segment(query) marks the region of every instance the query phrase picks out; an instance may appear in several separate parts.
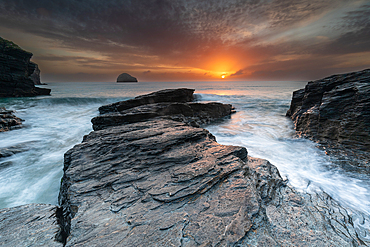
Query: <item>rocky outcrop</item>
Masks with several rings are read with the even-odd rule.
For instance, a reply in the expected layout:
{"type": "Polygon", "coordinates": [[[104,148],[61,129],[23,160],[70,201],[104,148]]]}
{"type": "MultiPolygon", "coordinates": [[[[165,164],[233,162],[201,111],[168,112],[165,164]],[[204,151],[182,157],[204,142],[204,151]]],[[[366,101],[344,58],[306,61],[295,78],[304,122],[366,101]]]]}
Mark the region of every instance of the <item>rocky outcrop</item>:
{"type": "Polygon", "coordinates": [[[181,89],[167,89],[159,91],[144,95],[138,96],[133,99],[128,100],[115,103],[103,106],[102,105],[99,109],[100,114],[103,114],[113,112],[118,112],[122,111],[139,106],[156,103],[167,102],[174,102],[181,103],[190,102],[194,100],[193,92],[196,90],[192,89],[179,88],[181,89]]]}
{"type": "Polygon", "coordinates": [[[67,233],[66,246],[357,246],[365,243],[363,235],[355,230],[346,211],[339,206],[329,207],[326,203],[328,199],[319,200],[313,196],[303,196],[287,186],[275,166],[264,160],[249,157],[245,148],[218,144],[214,136],[204,129],[192,126],[188,120],[203,122],[202,117],[213,119],[224,116],[224,113],[213,113],[226,109],[227,115],[233,111],[231,105],[213,104],[198,104],[190,102],[194,90],[182,89],[162,91],[157,93],[170,95],[181,93],[185,95],[180,101],[152,102],[139,105],[138,100],[149,101],[155,93],[131,100],[102,107],[104,113],[93,120],[95,131],[84,137],[83,142],[77,145],[65,154],[64,172],[59,197],[59,203],[63,209],[64,221],[62,229],[67,233]],[[137,117],[140,112],[146,113],[137,117]],[[128,117],[132,110],[132,118],[128,117]]]}
{"type": "Polygon", "coordinates": [[[35,87],[34,85],[40,81],[39,74],[38,66],[34,63],[30,61],[32,53],[23,50],[18,46],[12,42],[8,41],[4,39],[0,38],[0,97],[27,97],[41,95],[49,95],[51,90],[50,89],[42,88],[35,87]]]}
{"type": "Polygon", "coordinates": [[[138,82],[137,78],[136,78],[132,76],[127,73],[123,73],[119,75],[117,79],[117,82],[138,82]]]}
{"type": "Polygon", "coordinates": [[[61,229],[57,215],[59,210],[57,206],[42,204],[30,204],[11,208],[0,209],[0,246],[15,246],[19,247],[38,246],[62,247],[63,243],[57,241],[57,237],[61,238],[61,229]]]}
{"type": "Polygon", "coordinates": [[[1,107],[0,108],[0,132],[8,131],[9,130],[16,127],[19,127],[23,124],[22,123],[23,120],[15,116],[11,110],[6,110],[5,108],[1,107]]]}
{"type": "Polygon", "coordinates": [[[307,137],[324,145],[327,151],[338,155],[342,157],[347,161],[357,166],[365,167],[365,172],[369,166],[368,159],[370,153],[370,69],[361,71],[345,74],[331,76],[323,79],[309,82],[305,88],[294,92],[290,108],[286,114],[294,121],[296,132],[301,136],[307,137]]]}

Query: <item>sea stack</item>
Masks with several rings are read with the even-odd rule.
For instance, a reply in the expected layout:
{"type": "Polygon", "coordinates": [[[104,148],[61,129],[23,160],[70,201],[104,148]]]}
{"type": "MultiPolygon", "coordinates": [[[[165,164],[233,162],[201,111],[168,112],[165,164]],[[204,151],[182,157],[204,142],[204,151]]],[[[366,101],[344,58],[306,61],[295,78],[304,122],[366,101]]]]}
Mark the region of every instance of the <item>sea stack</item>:
{"type": "Polygon", "coordinates": [[[22,49],[17,45],[10,41],[4,39],[0,37],[0,97],[28,97],[42,95],[49,95],[51,90],[49,89],[35,87],[35,84],[40,84],[40,72],[38,68],[38,65],[30,61],[33,54],[22,49]]]}
{"type": "Polygon", "coordinates": [[[136,78],[132,76],[127,73],[123,73],[119,75],[117,79],[117,82],[138,82],[137,78],[136,78]]]}
{"type": "Polygon", "coordinates": [[[356,170],[368,173],[370,165],[368,161],[370,150],[370,69],[344,74],[330,76],[319,80],[308,82],[304,89],[301,89],[294,92],[290,108],[287,114],[294,122],[297,134],[318,142],[322,144],[328,153],[332,153],[343,158],[346,164],[352,164],[356,170]]]}

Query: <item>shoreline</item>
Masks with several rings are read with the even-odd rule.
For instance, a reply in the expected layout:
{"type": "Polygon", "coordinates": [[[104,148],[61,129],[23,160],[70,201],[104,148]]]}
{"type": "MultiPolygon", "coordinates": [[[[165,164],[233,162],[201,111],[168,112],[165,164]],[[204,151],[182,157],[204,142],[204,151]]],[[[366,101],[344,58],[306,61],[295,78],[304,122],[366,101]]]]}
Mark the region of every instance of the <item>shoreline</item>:
{"type": "MultiPolygon", "coordinates": [[[[213,193],[216,193],[217,190],[215,191],[216,188],[220,188],[218,186],[225,183],[231,183],[229,184],[229,187],[225,187],[223,189],[230,190],[230,188],[233,188],[232,182],[233,180],[242,182],[244,180],[236,175],[236,173],[240,173],[238,171],[245,171],[246,170],[250,171],[250,174],[254,174],[252,177],[245,177],[246,180],[255,181],[251,183],[254,184],[255,195],[259,195],[260,198],[262,198],[261,202],[258,202],[258,200],[251,204],[251,207],[256,207],[261,209],[256,211],[257,215],[252,214],[252,215],[249,215],[249,211],[244,211],[244,216],[237,216],[234,213],[230,215],[227,214],[224,217],[226,217],[226,222],[229,222],[229,229],[233,229],[230,231],[235,232],[239,232],[240,226],[236,226],[231,224],[231,222],[240,222],[238,217],[253,217],[249,218],[250,220],[247,220],[244,223],[241,223],[242,228],[248,229],[254,229],[255,232],[256,229],[261,229],[257,230],[257,234],[252,234],[253,236],[252,240],[251,239],[248,240],[253,241],[266,241],[265,236],[260,232],[258,235],[258,232],[263,229],[265,229],[269,226],[264,223],[262,225],[259,225],[260,228],[255,228],[258,225],[258,222],[262,219],[269,218],[271,222],[276,222],[272,223],[276,225],[277,228],[281,229],[282,232],[286,231],[288,229],[278,228],[282,226],[283,222],[277,219],[280,218],[280,216],[276,218],[277,215],[282,214],[279,210],[271,215],[275,216],[275,218],[273,216],[267,217],[268,215],[262,214],[261,216],[260,213],[268,208],[272,209],[278,206],[282,206],[277,200],[277,198],[281,198],[279,200],[285,198],[284,207],[290,208],[291,209],[298,209],[299,207],[300,211],[297,212],[309,212],[310,210],[314,210],[311,212],[316,212],[316,214],[321,215],[320,217],[328,213],[316,211],[314,210],[314,207],[309,206],[309,203],[313,203],[313,202],[309,202],[307,200],[303,199],[303,197],[299,196],[300,194],[291,189],[290,187],[285,186],[284,181],[281,178],[276,168],[267,162],[260,159],[255,159],[250,157],[248,159],[246,155],[246,150],[242,148],[236,147],[230,147],[227,148],[232,152],[227,155],[226,154],[221,155],[221,157],[231,157],[227,159],[232,159],[230,160],[231,163],[225,163],[229,165],[226,165],[226,167],[230,167],[230,164],[235,164],[236,167],[240,167],[235,170],[235,168],[232,168],[231,173],[227,172],[227,168],[224,176],[218,177],[217,173],[212,173],[216,175],[217,180],[211,183],[215,183],[203,192],[202,192],[203,189],[198,192],[195,192],[195,194],[192,194],[191,192],[190,197],[189,196],[181,197],[177,199],[175,197],[174,199],[166,199],[166,197],[160,196],[161,194],[158,194],[159,197],[152,195],[156,195],[156,193],[150,193],[151,197],[153,197],[152,200],[155,200],[151,202],[149,198],[144,199],[143,203],[153,204],[153,207],[156,202],[162,203],[166,204],[167,200],[169,204],[169,208],[173,207],[174,204],[179,205],[175,203],[178,203],[181,198],[189,198],[185,200],[189,200],[189,202],[195,203],[193,199],[204,197],[204,195],[213,193]],[[247,224],[252,224],[254,227],[245,225],[246,222],[251,222],[247,224]],[[284,197],[284,193],[288,193],[290,196],[289,197],[284,197]],[[201,197],[197,197],[196,195],[195,198],[193,196],[199,193],[199,195],[202,195],[201,197]],[[291,201],[290,197],[297,198],[291,201]],[[230,182],[221,182],[221,181],[230,181],[230,182]],[[257,187],[260,188],[260,190],[256,190],[257,187]],[[261,182],[257,182],[257,180],[261,180],[261,182]],[[239,159],[240,161],[237,161],[235,159],[239,159]],[[265,208],[264,210],[261,211],[262,208],[265,208]],[[271,184],[272,181],[276,181],[271,184]],[[297,204],[298,200],[300,203],[297,204]],[[236,150],[241,150],[236,152],[236,150]],[[240,156],[244,152],[244,154],[240,156]],[[271,173],[275,169],[275,171],[271,173]],[[286,191],[283,193],[283,191],[286,191]],[[149,201],[145,202],[147,200],[149,201]]],[[[69,200],[77,200],[79,205],[75,205],[73,203],[67,203],[64,201],[64,206],[63,206],[63,196],[61,198],[62,203],[61,204],[64,210],[64,223],[63,220],[60,219],[58,220],[60,224],[64,226],[62,227],[65,232],[68,232],[68,228],[70,229],[72,234],[67,242],[67,246],[73,243],[73,241],[76,243],[80,241],[93,241],[85,238],[81,239],[79,234],[85,235],[81,233],[83,232],[86,226],[83,226],[84,224],[92,224],[95,225],[96,228],[105,224],[96,224],[92,222],[91,220],[97,220],[97,218],[91,218],[89,219],[89,216],[92,212],[98,212],[102,210],[98,208],[95,208],[95,206],[91,209],[92,204],[87,208],[84,205],[85,204],[81,202],[90,196],[84,197],[88,195],[81,197],[82,201],[80,201],[79,196],[76,197],[76,199],[73,199],[79,193],[78,190],[85,190],[86,192],[83,192],[82,194],[88,193],[87,194],[91,194],[91,196],[95,197],[93,195],[97,193],[100,194],[101,192],[97,192],[102,189],[105,190],[106,186],[105,184],[108,182],[109,185],[109,179],[106,180],[107,182],[103,182],[103,184],[100,185],[97,184],[92,187],[88,186],[82,186],[82,187],[79,186],[75,188],[80,188],[78,190],[73,189],[75,192],[64,198],[71,198],[69,200]],[[78,219],[85,218],[87,221],[84,223],[77,223],[75,220],[77,217],[78,219]],[[65,221],[67,218],[70,217],[71,222],[65,221]],[[88,188],[93,188],[96,187],[96,189],[91,190],[88,188]],[[79,224],[83,224],[79,226],[79,224]]],[[[120,131],[121,128],[128,128],[128,132],[125,131],[121,133],[125,135],[125,133],[130,134],[132,132],[132,128],[139,128],[142,133],[144,131],[144,125],[139,123],[146,123],[146,124],[163,124],[166,123],[168,126],[167,128],[174,128],[170,126],[179,126],[175,128],[180,128],[182,132],[184,129],[188,129],[190,132],[189,133],[192,133],[192,131],[195,131],[191,129],[192,128],[198,129],[196,127],[191,127],[178,121],[180,119],[177,115],[176,117],[171,117],[171,119],[168,118],[164,120],[158,119],[157,120],[150,120],[150,119],[146,120],[144,122],[132,123],[130,125],[129,123],[126,123],[124,125],[121,125],[122,127],[109,127],[107,126],[103,128],[101,131],[94,131],[84,138],[83,144],[77,144],[74,149],[68,151],[65,157],[66,157],[65,163],[67,160],[65,169],[69,170],[70,164],[68,163],[73,162],[77,165],[76,168],[83,164],[79,164],[79,162],[87,162],[80,159],[72,158],[77,147],[83,151],[84,147],[88,148],[89,147],[95,150],[94,145],[96,147],[96,140],[101,140],[100,138],[109,138],[107,139],[109,141],[110,145],[112,145],[112,141],[116,134],[112,135],[113,133],[117,133],[115,131],[120,131]],[[108,134],[110,131],[112,131],[112,134],[108,134]]],[[[206,143],[210,143],[206,145],[217,145],[215,147],[220,147],[220,151],[217,152],[225,152],[225,149],[227,146],[217,144],[214,142],[212,135],[209,134],[201,134],[201,136],[204,135],[204,137],[196,137],[198,134],[195,134],[195,140],[204,140],[202,138],[207,138],[205,139],[206,143]]],[[[129,200],[135,200],[137,199],[132,198],[127,201],[127,199],[119,199],[124,200],[121,203],[125,203],[123,205],[126,205],[122,209],[122,206],[112,204],[115,205],[112,209],[112,206],[107,208],[104,207],[110,215],[112,212],[115,211],[116,209],[113,208],[117,208],[118,212],[125,209],[127,205],[130,205],[131,203],[136,203],[129,200]]],[[[126,221],[124,225],[119,224],[119,225],[114,226],[114,224],[110,226],[114,228],[125,226],[124,228],[127,228],[126,230],[136,224],[135,221],[137,221],[140,218],[135,217],[132,219],[126,221]]],[[[238,237],[235,236],[231,237],[231,235],[228,237],[227,234],[220,240],[220,237],[217,234],[214,237],[215,241],[225,241],[229,243],[232,243],[233,241],[239,241],[234,238],[238,239],[238,237]]],[[[177,223],[172,226],[164,227],[162,230],[159,230],[160,236],[162,234],[164,238],[164,236],[168,236],[172,234],[169,234],[169,232],[172,232],[174,229],[177,229],[176,227],[173,227],[177,225],[177,223]],[[165,231],[166,234],[163,235],[165,231]]],[[[333,238],[326,234],[323,235],[329,238],[329,242],[334,241],[344,241],[344,243],[350,240],[345,238],[333,238]]],[[[144,146],[137,146],[137,144],[134,145],[135,147],[139,147],[140,149],[144,148],[145,152],[150,152],[148,154],[153,153],[155,154],[157,151],[155,151],[158,147],[156,147],[153,149],[146,150],[144,146]]],[[[287,239],[284,239],[283,235],[278,235],[278,236],[269,236],[272,237],[273,240],[270,239],[269,241],[276,241],[276,239],[282,238],[280,241],[289,241],[287,239]]],[[[64,187],[66,189],[68,186],[75,186],[74,183],[70,183],[71,181],[68,181],[68,179],[63,179],[63,183],[66,187],[64,187]]],[[[97,159],[95,158],[92,159],[98,161],[101,164],[99,166],[104,164],[110,166],[109,164],[105,164],[107,162],[103,160],[107,160],[99,156],[100,158],[97,159]]],[[[243,233],[244,231],[241,231],[240,233],[237,233],[237,236],[240,236],[240,241],[241,239],[245,239],[243,241],[247,241],[245,237],[247,236],[243,233]]],[[[294,230],[296,228],[294,226],[295,225],[294,221],[290,221],[292,228],[289,231],[296,231],[294,230]]],[[[307,236],[303,236],[301,234],[302,238],[297,238],[294,241],[301,241],[303,239],[307,238],[307,236]]],[[[124,193],[121,196],[124,196],[122,198],[126,198],[125,193],[128,193],[124,190],[118,193],[124,193]]],[[[116,216],[110,219],[115,221],[115,220],[119,220],[119,222],[124,219],[121,219],[120,221],[119,218],[116,218],[116,216]]],[[[212,202],[209,207],[207,205],[206,208],[209,208],[204,211],[205,212],[211,208],[212,209],[212,202]]],[[[191,221],[188,220],[186,227],[190,227],[189,230],[192,229],[189,225],[191,221]]],[[[155,130],[157,131],[161,129],[156,128],[148,130],[149,132],[155,130]]],[[[196,131],[202,131],[198,133],[209,133],[207,130],[206,132],[202,132],[205,131],[200,129],[196,131]]],[[[94,153],[89,151],[85,155],[94,155],[94,153]]],[[[330,219],[330,217],[334,217],[329,215],[326,215],[326,219],[330,219]]],[[[193,216],[188,214],[188,219],[192,219],[193,216]]],[[[310,218],[306,218],[307,222],[310,225],[310,218]]],[[[146,198],[145,195],[140,196],[142,199],[139,200],[143,200],[143,198],[146,198]]],[[[135,114],[135,112],[128,112],[126,114],[135,114]]],[[[163,145],[163,142],[158,142],[158,145],[163,145]]],[[[328,224],[327,221],[323,221],[322,224],[328,224]]],[[[109,146],[107,148],[111,149],[113,147],[113,151],[115,146],[110,147],[109,146]]],[[[111,203],[118,200],[118,198],[114,199],[111,203]]],[[[201,237],[202,235],[200,232],[197,236],[201,237]]],[[[93,199],[95,202],[99,197],[96,197],[96,199],[93,199]]],[[[156,228],[153,229],[154,232],[157,232],[158,230],[155,230],[156,228]]],[[[129,188],[121,185],[122,188],[129,188]]],[[[147,145],[153,141],[148,142],[145,145],[147,145]]],[[[116,148],[123,148],[119,146],[116,146],[116,148]]],[[[167,150],[165,153],[168,152],[168,149],[165,148],[164,150],[167,150]]],[[[221,169],[224,165],[219,165],[221,169]]],[[[116,189],[114,189],[115,186],[112,187],[114,192],[116,189]]],[[[242,204],[238,204],[239,206],[236,207],[241,207],[242,204]]],[[[162,107],[160,110],[167,109],[162,107]]],[[[124,145],[129,145],[128,147],[133,144],[126,144],[124,145]]],[[[240,202],[245,201],[241,198],[240,202]]],[[[199,151],[203,152],[202,149],[199,149],[199,151]]],[[[186,241],[191,241],[192,240],[186,239],[186,241]]],[[[104,177],[104,173],[100,173],[104,177]]],[[[326,228],[325,227],[319,231],[321,231],[326,228]]],[[[185,241],[184,239],[180,238],[182,241],[185,241]]],[[[153,215],[154,219],[157,216],[153,215]]],[[[176,148],[176,146],[173,146],[172,148],[176,148]]],[[[98,168],[96,165],[94,169],[98,168]]],[[[114,176],[116,180],[118,177],[114,176]]],[[[315,226],[315,229],[317,230],[317,226],[315,226]]],[[[322,232],[320,233],[320,236],[322,236],[322,232]]],[[[122,113],[119,113],[119,115],[122,115],[122,113]]],[[[149,136],[152,136],[152,134],[149,134],[149,136]]],[[[200,162],[196,160],[194,162],[200,162]]],[[[183,189],[180,189],[179,191],[182,191],[183,189]]],[[[338,217],[338,215],[335,215],[335,217],[338,217]]],[[[228,224],[226,224],[225,227],[228,226],[228,224]]],[[[59,236],[63,236],[64,233],[59,236]]],[[[86,157],[85,160],[88,156],[83,156],[86,157]]],[[[252,189],[253,186],[249,188],[252,189]]],[[[145,190],[139,189],[140,190],[145,191],[145,190]]],[[[240,211],[240,208],[239,209],[240,212],[243,212],[243,211],[240,211]]],[[[76,185],[81,182],[78,182],[76,185]]],[[[303,232],[302,229],[299,229],[303,232]]],[[[145,105],[143,107],[146,108],[145,105]]],[[[193,139],[189,139],[189,141],[193,139]]],[[[124,144],[122,142],[119,143],[124,144]]],[[[216,160],[220,158],[216,158],[216,160]]],[[[169,183],[173,183],[174,181],[169,183]]],[[[67,191],[71,189],[67,189],[67,191]]],[[[71,193],[71,191],[67,193],[71,193]]],[[[174,218],[172,216],[170,218],[174,218]]],[[[106,234],[109,235],[108,232],[106,234]]],[[[117,185],[120,184],[119,182],[117,185]]],[[[178,105],[178,103],[175,104],[178,105]]],[[[184,120],[184,118],[181,119],[184,120]]],[[[117,152],[118,150],[114,152],[117,152]]],[[[107,159],[109,156],[107,156],[107,159]]],[[[234,167],[231,165],[231,167],[234,167]]],[[[225,167],[222,170],[225,169],[225,167]]],[[[112,176],[114,173],[112,173],[112,176]]],[[[78,180],[81,180],[77,178],[78,180]]],[[[124,183],[124,180],[122,181],[124,183]]],[[[199,186],[203,188],[202,186],[199,186]]],[[[215,208],[213,210],[216,210],[215,208]]],[[[138,210],[138,212],[141,210],[138,210]]],[[[203,212],[200,212],[198,214],[203,212]]],[[[284,223],[287,224],[287,222],[284,223]]],[[[313,227],[313,225],[310,226],[313,227]]],[[[194,235],[194,233],[191,234],[194,235]]],[[[103,237],[104,234],[101,237],[103,237]]],[[[208,174],[209,172],[206,173],[208,174]]],[[[101,194],[102,195],[105,193],[101,194]]]]}

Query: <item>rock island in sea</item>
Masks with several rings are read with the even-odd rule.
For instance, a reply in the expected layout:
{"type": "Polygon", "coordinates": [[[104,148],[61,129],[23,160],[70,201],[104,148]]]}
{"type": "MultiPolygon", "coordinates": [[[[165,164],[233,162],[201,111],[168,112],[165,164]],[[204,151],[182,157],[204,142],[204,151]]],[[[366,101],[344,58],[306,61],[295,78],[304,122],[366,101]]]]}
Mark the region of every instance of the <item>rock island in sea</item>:
{"type": "Polygon", "coordinates": [[[123,73],[119,75],[117,79],[117,81],[118,83],[123,82],[138,82],[137,78],[134,77],[127,73],[123,73]]]}
{"type": "Polygon", "coordinates": [[[366,242],[354,227],[347,212],[325,194],[302,194],[289,187],[281,177],[276,167],[265,160],[250,157],[244,147],[219,145],[212,134],[200,127],[217,119],[229,116],[234,110],[231,105],[216,103],[201,104],[193,101],[193,89],[169,89],[100,107],[100,115],[92,120],[94,131],[84,137],[83,141],[65,153],[64,172],[59,195],[60,206],[33,204],[0,210],[0,240],[7,246],[26,246],[30,245],[65,246],[275,246],[356,246],[366,242]]]}

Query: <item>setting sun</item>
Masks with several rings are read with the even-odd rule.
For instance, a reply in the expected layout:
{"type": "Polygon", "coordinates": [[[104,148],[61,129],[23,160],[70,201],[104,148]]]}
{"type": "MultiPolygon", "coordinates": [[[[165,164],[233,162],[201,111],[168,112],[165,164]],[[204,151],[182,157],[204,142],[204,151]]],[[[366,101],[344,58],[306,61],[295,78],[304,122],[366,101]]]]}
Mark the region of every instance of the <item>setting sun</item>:
{"type": "Polygon", "coordinates": [[[225,75],[221,75],[221,78],[224,79],[225,77],[225,75]]]}

